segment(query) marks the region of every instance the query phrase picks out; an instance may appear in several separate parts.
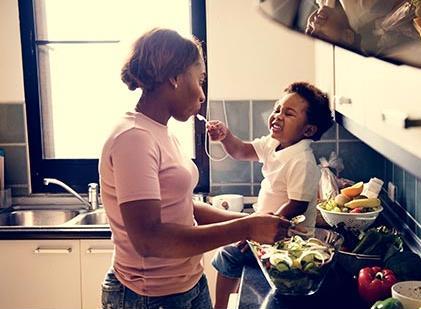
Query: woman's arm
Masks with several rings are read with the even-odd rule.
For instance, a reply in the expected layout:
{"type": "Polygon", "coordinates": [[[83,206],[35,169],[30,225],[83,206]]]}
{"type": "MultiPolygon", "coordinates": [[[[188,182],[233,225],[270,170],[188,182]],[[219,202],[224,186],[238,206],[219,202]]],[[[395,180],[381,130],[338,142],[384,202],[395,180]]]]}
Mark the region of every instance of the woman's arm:
{"type": "Polygon", "coordinates": [[[174,258],[194,256],[224,245],[244,239],[252,239],[264,243],[271,243],[280,238],[285,237],[287,229],[290,225],[289,221],[280,218],[272,215],[263,215],[259,214],[246,216],[242,218],[234,219],[222,222],[198,226],[188,226],[170,223],[162,223],[160,213],[160,200],[140,200],[121,204],[120,207],[124,223],[128,236],[136,251],[143,256],[148,257],[161,257],[174,258]]]}
{"type": "Polygon", "coordinates": [[[219,209],[218,209],[206,203],[201,202],[197,201],[193,201],[194,209],[194,215],[199,225],[209,224],[231,220],[245,217],[248,214],[244,213],[235,212],[219,209]]]}

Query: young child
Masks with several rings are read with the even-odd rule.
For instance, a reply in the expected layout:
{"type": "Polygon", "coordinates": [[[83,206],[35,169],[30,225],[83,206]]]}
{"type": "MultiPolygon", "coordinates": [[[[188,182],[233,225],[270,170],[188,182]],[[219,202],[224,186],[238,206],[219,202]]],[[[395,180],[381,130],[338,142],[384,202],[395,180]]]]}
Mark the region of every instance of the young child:
{"type": "MultiPolygon", "coordinates": [[[[315,205],[320,173],[313,152],[310,146],[312,141],[317,141],[331,126],[333,122],[327,95],[309,83],[303,82],[298,82],[290,85],[286,88],[281,99],[276,102],[274,108],[268,120],[269,135],[256,139],[251,142],[245,142],[239,139],[230,132],[222,122],[216,120],[208,122],[207,127],[208,133],[212,141],[220,141],[228,154],[235,159],[242,160],[258,161],[263,163],[262,172],[264,177],[258,197],[258,212],[267,213],[271,212],[288,219],[304,213],[306,220],[301,224],[310,227],[315,227],[316,213],[315,205]]],[[[244,252],[244,245],[233,244],[220,249],[211,262],[218,272],[216,288],[216,300],[215,309],[226,308],[230,293],[236,293],[243,266],[254,258],[250,251],[244,252]]]]}

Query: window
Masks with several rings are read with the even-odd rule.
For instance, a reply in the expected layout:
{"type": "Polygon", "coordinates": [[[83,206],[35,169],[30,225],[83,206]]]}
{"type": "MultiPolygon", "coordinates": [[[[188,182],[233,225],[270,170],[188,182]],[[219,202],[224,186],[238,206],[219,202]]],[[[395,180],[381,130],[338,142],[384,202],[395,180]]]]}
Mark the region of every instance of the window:
{"type": "MultiPolygon", "coordinates": [[[[205,0],[157,0],[151,1],[129,0],[74,0],[70,1],[54,0],[19,0],[26,104],[28,119],[28,128],[31,170],[31,183],[33,192],[45,192],[59,188],[43,186],[42,180],[46,177],[57,178],[67,183],[79,192],[86,192],[88,182],[98,182],[98,159],[104,139],[118,115],[133,109],[140,95],[140,91],[130,92],[120,80],[120,70],[130,46],[137,37],[147,30],[157,26],[171,28],[183,34],[192,33],[205,43],[206,34],[205,23],[205,0]]],[[[208,191],[209,165],[204,149],[205,132],[203,124],[192,119],[184,124],[171,119],[169,126],[178,136],[187,153],[193,158],[200,171],[200,181],[196,191],[208,191]]]]}

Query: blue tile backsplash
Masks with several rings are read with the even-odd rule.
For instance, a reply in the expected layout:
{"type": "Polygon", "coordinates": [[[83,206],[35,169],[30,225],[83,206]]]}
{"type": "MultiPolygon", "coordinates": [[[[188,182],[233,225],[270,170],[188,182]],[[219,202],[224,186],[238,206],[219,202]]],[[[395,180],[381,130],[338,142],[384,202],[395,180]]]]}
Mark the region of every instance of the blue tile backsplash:
{"type": "MultiPolygon", "coordinates": [[[[235,135],[244,140],[249,141],[268,134],[267,120],[273,109],[274,104],[277,100],[272,100],[212,101],[209,103],[210,119],[217,119],[225,122],[227,117],[229,127],[235,135]],[[226,109],[226,118],[223,110],[224,104],[226,109]],[[247,119],[247,114],[251,114],[247,119]]],[[[313,143],[312,147],[317,160],[322,157],[328,158],[332,151],[341,152],[347,162],[348,171],[343,171],[344,175],[354,178],[359,178],[359,166],[366,174],[364,180],[368,180],[370,175],[378,175],[378,171],[382,172],[384,168],[382,159],[379,162],[376,153],[362,143],[354,136],[345,130],[340,128],[336,124],[323,135],[321,140],[313,143]],[[353,149],[357,149],[362,156],[367,157],[364,162],[358,162],[356,157],[353,154],[353,149]],[[343,136],[344,143],[340,143],[338,139],[338,135],[343,136]]],[[[222,161],[214,161],[210,160],[211,172],[211,193],[214,193],[216,187],[220,191],[221,186],[232,186],[241,183],[246,186],[250,186],[250,190],[255,196],[258,192],[262,178],[261,169],[262,164],[255,162],[249,165],[233,160],[229,157],[222,161]]],[[[211,142],[210,148],[215,157],[219,158],[223,157],[224,153],[220,144],[211,142]]]]}
{"type": "MultiPolygon", "coordinates": [[[[421,181],[408,172],[375,151],[341,126],[335,124],[332,128],[325,133],[320,141],[314,142],[312,146],[317,162],[321,156],[328,158],[333,150],[344,160],[344,170],[338,175],[352,180],[366,182],[373,176],[384,180],[384,188],[387,188],[387,182],[392,181],[397,187],[397,202],[409,215],[415,219],[418,223],[406,217],[401,219],[407,221],[409,227],[421,237],[421,193],[421,181]]],[[[261,170],[261,164],[257,162],[252,163],[235,161],[227,157],[224,161],[217,162],[210,160],[211,177],[210,182],[211,194],[228,193],[238,193],[246,195],[257,195],[260,188],[260,183],[262,179],[261,170]]],[[[236,135],[245,140],[250,140],[268,134],[267,119],[273,108],[274,100],[252,100],[234,101],[226,100],[225,104],[227,112],[229,126],[236,135]]],[[[210,101],[210,118],[224,120],[223,101],[210,101]]],[[[224,153],[220,144],[211,142],[211,152],[220,158],[224,153]]]]}
{"type": "Polygon", "coordinates": [[[273,109],[276,100],[268,100],[264,101],[253,101],[251,104],[252,116],[251,114],[252,124],[252,139],[259,138],[268,134],[269,132],[267,123],[270,115],[273,109]]]}
{"type": "MultiPolygon", "coordinates": [[[[406,217],[401,219],[408,222],[411,228],[421,237],[421,186],[421,180],[391,161],[374,151],[341,126],[335,125],[319,140],[312,145],[317,160],[324,155],[327,159],[332,151],[337,152],[343,160],[345,167],[340,176],[354,180],[361,180],[365,181],[374,176],[383,179],[385,183],[384,188],[387,188],[387,184],[390,180],[397,186],[397,204],[417,221],[410,220],[406,217]]],[[[0,147],[6,151],[6,184],[11,187],[14,196],[27,195],[29,192],[27,155],[27,142],[24,130],[25,109],[23,103],[13,103],[9,104],[1,103],[0,108],[0,147]]],[[[238,137],[249,140],[268,134],[267,119],[272,110],[275,99],[272,100],[243,100],[211,101],[209,105],[210,119],[217,119],[226,122],[223,107],[225,104],[229,126],[238,137]]],[[[211,194],[228,193],[237,193],[247,195],[257,195],[260,188],[260,183],[262,179],[261,170],[261,164],[257,162],[242,162],[227,158],[221,161],[210,161],[210,182],[211,194]]],[[[220,144],[211,142],[210,147],[212,157],[221,158],[226,154],[220,144]]]]}
{"type": "Polygon", "coordinates": [[[384,178],[384,158],[367,145],[357,140],[355,141],[344,141],[339,140],[339,157],[343,158],[344,170],[340,174],[341,177],[347,178],[352,180],[368,182],[372,177],[376,177],[382,179],[384,178]]]}

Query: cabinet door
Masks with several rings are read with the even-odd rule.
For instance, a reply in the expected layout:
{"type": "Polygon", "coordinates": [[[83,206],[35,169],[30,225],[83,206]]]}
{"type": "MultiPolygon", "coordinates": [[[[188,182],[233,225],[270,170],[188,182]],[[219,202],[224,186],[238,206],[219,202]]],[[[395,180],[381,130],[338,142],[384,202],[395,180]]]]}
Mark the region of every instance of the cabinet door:
{"type": "Polygon", "coordinates": [[[421,126],[407,128],[403,127],[403,121],[406,116],[410,119],[417,119],[421,121],[421,69],[414,68],[403,65],[399,66],[375,59],[371,59],[367,64],[367,74],[372,81],[370,95],[370,101],[366,108],[365,122],[368,129],[380,136],[400,146],[408,152],[413,154],[421,159],[421,126]]]}
{"type": "Polygon", "coordinates": [[[0,272],[1,276],[0,285],[0,308],[17,309],[43,309],[48,308],[67,309],[74,309],[81,308],[80,277],[80,257],[78,240],[5,240],[0,242],[0,272]]]}
{"type": "Polygon", "coordinates": [[[333,110],[334,84],[334,50],[333,45],[325,42],[316,40],[314,44],[315,44],[315,85],[323,91],[327,93],[331,101],[331,107],[333,110]]]}
{"type": "Polygon", "coordinates": [[[367,78],[367,72],[366,65],[369,59],[348,51],[341,48],[335,47],[335,109],[342,114],[348,117],[363,126],[365,122],[365,108],[370,102],[369,95],[373,81],[367,78]]]}
{"type": "MultiPolygon", "coordinates": [[[[416,157],[421,158],[421,126],[405,128],[401,125],[406,115],[410,119],[421,121],[421,94],[419,90],[421,83],[421,69],[414,68],[403,65],[395,65],[378,59],[364,57],[340,48],[335,48],[335,106],[336,110],[362,125],[372,133],[398,146],[416,157]]],[[[399,154],[395,155],[389,151],[386,155],[396,162],[402,160],[399,154]]],[[[376,139],[371,143],[378,143],[380,139],[376,139]]],[[[377,148],[381,149],[380,143],[377,148]]]]}
{"type": "Polygon", "coordinates": [[[109,239],[102,240],[81,240],[81,265],[82,287],[82,309],[92,309],[101,308],[101,285],[106,273],[111,266],[113,250],[113,242],[109,239]]]}

